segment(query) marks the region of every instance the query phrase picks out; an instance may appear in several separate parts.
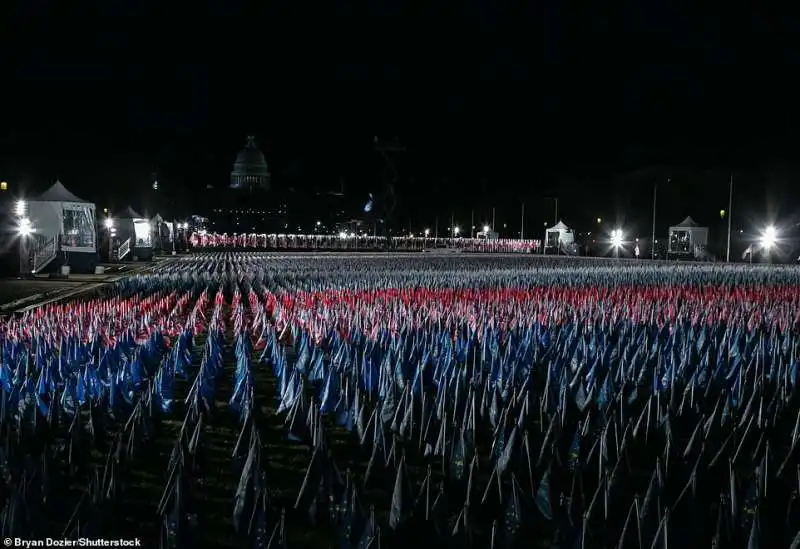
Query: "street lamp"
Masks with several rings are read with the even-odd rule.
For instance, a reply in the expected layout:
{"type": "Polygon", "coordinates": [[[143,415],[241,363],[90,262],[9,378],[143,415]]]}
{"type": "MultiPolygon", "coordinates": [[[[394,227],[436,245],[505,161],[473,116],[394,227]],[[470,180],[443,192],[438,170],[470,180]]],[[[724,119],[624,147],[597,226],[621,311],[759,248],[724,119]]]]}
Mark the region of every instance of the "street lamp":
{"type": "Polygon", "coordinates": [[[457,236],[459,235],[460,229],[458,226],[455,226],[454,229],[454,235],[457,236]]]}
{"type": "Polygon", "coordinates": [[[484,235],[487,236],[489,232],[490,228],[488,225],[484,225],[483,228],[484,235]]]}
{"type": "Polygon", "coordinates": [[[114,223],[113,219],[109,217],[105,219],[104,224],[107,229],[110,229],[114,227],[114,223]]]}

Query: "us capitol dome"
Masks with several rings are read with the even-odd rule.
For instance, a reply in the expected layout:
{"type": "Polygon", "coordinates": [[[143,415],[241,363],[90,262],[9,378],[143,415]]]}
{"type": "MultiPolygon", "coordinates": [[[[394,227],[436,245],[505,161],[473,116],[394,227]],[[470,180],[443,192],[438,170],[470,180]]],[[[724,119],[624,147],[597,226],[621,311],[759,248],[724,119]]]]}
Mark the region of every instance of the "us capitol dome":
{"type": "Polygon", "coordinates": [[[234,163],[230,181],[230,188],[235,189],[248,190],[249,192],[258,191],[268,191],[270,187],[270,175],[268,169],[267,163],[263,154],[256,145],[254,136],[248,136],[246,145],[244,149],[240,151],[234,163]]]}

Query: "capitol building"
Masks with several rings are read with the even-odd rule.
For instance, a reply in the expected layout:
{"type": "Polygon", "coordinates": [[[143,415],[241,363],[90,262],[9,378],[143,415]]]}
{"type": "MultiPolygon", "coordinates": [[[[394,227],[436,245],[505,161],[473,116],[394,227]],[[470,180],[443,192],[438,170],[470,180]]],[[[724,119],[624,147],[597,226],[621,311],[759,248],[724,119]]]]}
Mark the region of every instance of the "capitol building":
{"type": "Polygon", "coordinates": [[[303,192],[297,192],[296,181],[281,181],[276,185],[272,185],[272,178],[265,156],[258,147],[255,136],[247,136],[246,145],[235,158],[230,174],[229,184],[220,188],[209,186],[204,194],[202,217],[208,220],[208,229],[222,233],[308,233],[332,228],[345,218],[344,193],[341,184],[339,191],[330,191],[332,184],[323,182],[303,182],[303,192]]]}
{"type": "Polygon", "coordinates": [[[270,175],[264,155],[257,147],[254,136],[248,136],[246,145],[244,149],[240,151],[234,163],[230,178],[230,189],[245,190],[251,193],[255,191],[261,191],[265,192],[269,191],[270,185],[270,175]]]}

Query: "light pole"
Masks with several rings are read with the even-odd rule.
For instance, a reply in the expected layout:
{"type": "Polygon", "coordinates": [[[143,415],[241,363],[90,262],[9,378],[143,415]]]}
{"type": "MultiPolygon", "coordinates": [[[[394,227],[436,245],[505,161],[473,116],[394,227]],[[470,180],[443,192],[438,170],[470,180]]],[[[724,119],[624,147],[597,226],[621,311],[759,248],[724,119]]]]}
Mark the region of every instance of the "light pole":
{"type": "MultiPolygon", "coordinates": [[[[776,228],[770,224],[764,231],[760,239],[760,244],[764,254],[766,254],[768,262],[770,260],[771,251],[776,245],[778,240],[778,236],[776,228]]],[[[752,251],[750,255],[752,262],[752,251]]]]}
{"type": "Polygon", "coordinates": [[[554,225],[558,224],[559,218],[558,220],[559,211],[558,206],[559,202],[559,198],[557,197],[546,197],[547,200],[552,200],[554,204],[554,225]]]}
{"type": "Polygon", "coordinates": [[[730,176],[729,193],[729,202],[727,215],[728,215],[727,239],[726,256],[726,262],[730,262],[731,233],[731,219],[732,211],[733,189],[733,177],[732,172],[730,176]]]}
{"type": "Polygon", "coordinates": [[[613,248],[615,258],[618,258],[620,249],[623,247],[624,241],[624,237],[623,233],[621,229],[614,229],[611,233],[611,244],[613,248]]]}
{"type": "Polygon", "coordinates": [[[113,218],[107,217],[104,222],[105,227],[108,233],[108,260],[112,262],[113,245],[114,225],[113,218]]]}
{"type": "Polygon", "coordinates": [[[657,180],[654,184],[653,193],[652,222],[651,245],[651,260],[655,260],[655,243],[656,221],[657,189],[657,180]]]}
{"type": "Polygon", "coordinates": [[[34,229],[31,224],[30,219],[26,217],[22,217],[19,221],[18,230],[19,235],[20,235],[23,248],[23,254],[21,254],[24,259],[20,270],[28,274],[35,274],[35,262],[32,257],[33,251],[31,247],[30,239],[34,229]]]}
{"type": "Polygon", "coordinates": [[[30,275],[35,269],[36,266],[32,265],[31,254],[30,237],[34,230],[32,226],[31,221],[27,216],[27,203],[23,200],[18,200],[15,206],[15,215],[17,219],[17,232],[20,238],[20,274],[30,275]]]}
{"type": "Polygon", "coordinates": [[[547,239],[547,228],[548,224],[546,221],[543,223],[545,231],[542,248],[542,255],[546,255],[547,239]]]}

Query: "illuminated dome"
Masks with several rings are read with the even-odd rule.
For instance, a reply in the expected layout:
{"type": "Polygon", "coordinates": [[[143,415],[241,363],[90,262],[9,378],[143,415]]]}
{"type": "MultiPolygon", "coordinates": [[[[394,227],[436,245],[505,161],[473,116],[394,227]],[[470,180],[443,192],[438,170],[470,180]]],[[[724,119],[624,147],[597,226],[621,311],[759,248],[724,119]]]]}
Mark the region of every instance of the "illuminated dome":
{"type": "Polygon", "coordinates": [[[231,174],[231,178],[230,187],[234,189],[245,189],[251,191],[258,190],[265,191],[269,190],[270,180],[270,176],[265,158],[263,154],[257,147],[254,136],[249,136],[246,146],[238,155],[233,167],[231,174]]]}

